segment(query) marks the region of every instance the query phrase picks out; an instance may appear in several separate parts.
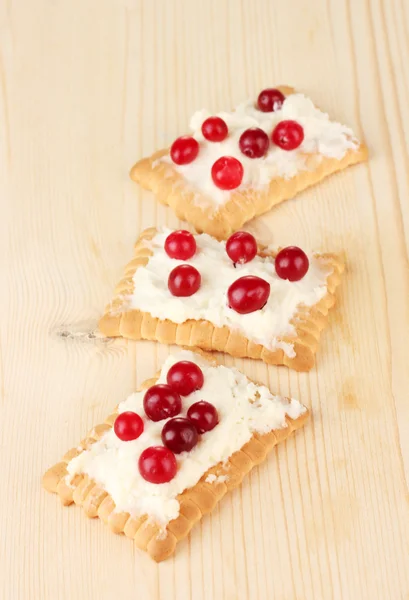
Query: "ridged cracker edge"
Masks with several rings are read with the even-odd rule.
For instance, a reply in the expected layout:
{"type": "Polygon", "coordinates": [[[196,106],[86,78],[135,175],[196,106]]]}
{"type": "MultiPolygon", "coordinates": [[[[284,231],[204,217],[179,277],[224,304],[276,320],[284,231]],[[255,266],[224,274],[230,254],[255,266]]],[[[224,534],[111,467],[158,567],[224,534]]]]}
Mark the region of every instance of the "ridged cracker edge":
{"type": "MultiPolygon", "coordinates": [[[[239,229],[251,219],[264,213],[283,201],[292,198],[300,192],[318,183],[328,176],[350,166],[367,160],[368,153],[365,145],[361,143],[357,150],[349,150],[341,160],[324,157],[316,168],[299,172],[292,179],[276,178],[271,181],[268,188],[262,191],[248,190],[232,193],[228,201],[216,210],[210,200],[206,205],[200,205],[194,200],[197,194],[186,184],[184,179],[171,165],[159,161],[160,158],[169,152],[168,148],[157,151],[151,156],[138,161],[130,171],[130,177],[144,188],[153,192],[160,203],[170,206],[178,217],[192,224],[198,232],[205,232],[219,239],[225,239],[233,232],[239,229]]],[[[293,94],[295,90],[288,86],[278,86],[285,95],[293,94]]]]}
{"type": "MultiPolygon", "coordinates": [[[[105,313],[99,322],[100,331],[108,337],[122,337],[136,340],[143,339],[157,341],[162,343],[199,348],[209,351],[219,351],[238,357],[244,357],[263,360],[266,364],[277,365],[284,365],[297,371],[309,371],[313,366],[321,332],[326,325],[329,309],[335,304],[335,291],[341,280],[341,275],[344,269],[344,263],[338,255],[329,253],[317,255],[320,261],[330,266],[334,269],[327,279],[328,292],[318,303],[311,307],[300,306],[292,321],[297,333],[296,337],[282,337],[277,341],[294,344],[295,357],[290,358],[280,349],[273,351],[250,340],[237,331],[230,330],[227,326],[220,328],[205,320],[189,320],[180,324],[156,318],[148,313],[127,307],[128,299],[134,292],[133,277],[138,267],[146,265],[152,253],[147,244],[157,233],[157,228],[149,228],[142,232],[135,246],[135,255],[131,262],[126,266],[124,276],[116,287],[113,301],[105,308],[105,313]]],[[[260,251],[264,257],[268,254],[264,251],[260,251]]]]}
{"type": "MultiPolygon", "coordinates": [[[[210,513],[227,492],[239,486],[244,476],[255,466],[262,462],[273,447],[287,439],[292,433],[304,425],[310,415],[308,409],[298,419],[286,417],[287,427],[274,430],[264,435],[254,434],[248,442],[224,463],[220,463],[208,470],[196,485],[186,490],[177,497],[180,504],[180,515],[162,530],[145,516],[138,518],[131,517],[129,513],[116,512],[114,502],[109,494],[86,475],[76,475],[69,486],[66,481],[67,465],[70,460],[88,448],[113,426],[117,413],[110,414],[104,423],[95,426],[78,446],[70,450],[63,456],[62,461],[47,470],[42,479],[42,485],[49,492],[58,494],[63,505],[67,506],[74,503],[82,507],[86,515],[91,518],[99,517],[115,533],[122,533],[134,540],[138,548],[145,551],[157,562],[165,560],[174,553],[177,543],[187,537],[194,525],[205,515],[210,513]],[[212,484],[205,481],[208,475],[227,476],[226,482],[215,480],[212,484]]],[[[140,389],[146,389],[156,383],[157,377],[144,381],[140,389]]]]}

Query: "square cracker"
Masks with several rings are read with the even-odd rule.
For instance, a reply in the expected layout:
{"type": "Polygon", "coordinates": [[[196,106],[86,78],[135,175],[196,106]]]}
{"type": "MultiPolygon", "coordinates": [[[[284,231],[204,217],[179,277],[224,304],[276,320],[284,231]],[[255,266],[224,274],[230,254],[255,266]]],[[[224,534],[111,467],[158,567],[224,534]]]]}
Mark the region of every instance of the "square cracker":
{"type": "MultiPolygon", "coordinates": [[[[177,543],[187,537],[191,529],[205,514],[210,513],[227,492],[239,486],[244,476],[256,465],[262,462],[273,447],[284,440],[304,425],[309,416],[307,409],[297,420],[286,417],[286,427],[273,430],[264,435],[254,434],[246,444],[226,461],[211,468],[204,474],[196,485],[186,490],[177,497],[180,504],[180,513],[177,518],[169,522],[165,529],[150,521],[146,515],[135,519],[128,513],[116,511],[113,499],[106,491],[87,475],[77,474],[69,486],[67,482],[67,465],[70,460],[88,448],[113,426],[117,412],[113,412],[103,423],[94,427],[80,444],[66,453],[60,462],[51,467],[44,475],[42,481],[43,486],[47,491],[58,494],[63,505],[67,506],[74,503],[82,507],[86,515],[91,518],[99,517],[115,533],[122,533],[134,540],[138,548],[145,551],[157,562],[164,560],[174,553],[177,543]],[[216,478],[211,482],[205,481],[210,474],[216,478]]],[[[146,389],[156,383],[157,377],[144,381],[140,389],[146,389]]]]}
{"type": "MultiPolygon", "coordinates": [[[[248,189],[232,192],[227,202],[215,207],[211,200],[201,205],[194,200],[197,194],[171,164],[161,162],[159,159],[169,153],[169,148],[159,150],[152,155],[137,162],[130,171],[130,177],[144,188],[153,192],[162,204],[170,206],[179,218],[192,224],[198,232],[205,232],[219,239],[225,239],[233,232],[239,229],[249,220],[266,212],[282,201],[292,198],[298,193],[319,182],[328,176],[367,159],[367,148],[363,143],[355,150],[348,150],[341,160],[323,157],[320,163],[309,170],[300,171],[297,175],[289,179],[279,177],[273,178],[268,186],[262,190],[248,189]]],[[[287,86],[280,86],[281,91],[287,96],[294,93],[294,89],[287,86]]],[[[314,154],[310,160],[314,164],[314,154]]]]}
{"type": "MultiPolygon", "coordinates": [[[[335,304],[335,290],[340,283],[344,265],[339,256],[330,253],[317,255],[321,261],[332,268],[332,272],[327,278],[327,294],[317,303],[311,307],[299,306],[292,322],[296,331],[296,337],[283,336],[278,338],[278,342],[294,344],[295,357],[288,357],[282,349],[271,350],[262,345],[248,339],[238,331],[230,329],[226,326],[219,328],[205,320],[188,320],[180,324],[154,317],[150,314],[130,307],[129,302],[131,295],[138,292],[134,287],[133,277],[137,269],[146,265],[152,253],[148,244],[158,231],[155,227],[142,232],[135,246],[135,256],[126,267],[124,276],[116,287],[113,300],[106,306],[105,313],[99,322],[100,331],[108,337],[121,337],[138,340],[143,339],[156,341],[167,344],[175,344],[188,347],[200,348],[207,351],[219,351],[238,357],[260,359],[268,364],[277,365],[284,365],[298,371],[308,371],[313,367],[321,331],[326,325],[329,309],[335,304]]],[[[262,256],[274,255],[266,251],[259,251],[262,256]]]]}

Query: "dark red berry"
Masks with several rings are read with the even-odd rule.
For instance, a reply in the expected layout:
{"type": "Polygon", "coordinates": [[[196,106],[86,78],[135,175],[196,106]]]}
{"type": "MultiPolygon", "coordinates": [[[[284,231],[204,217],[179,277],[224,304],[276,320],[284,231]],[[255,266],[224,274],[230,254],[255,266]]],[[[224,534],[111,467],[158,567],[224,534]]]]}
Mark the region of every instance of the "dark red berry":
{"type": "Polygon", "coordinates": [[[244,172],[242,164],[236,158],[228,156],[223,156],[214,163],[211,170],[212,179],[216,186],[224,190],[231,190],[237,188],[242,182],[244,172]]]}
{"type": "Polygon", "coordinates": [[[202,370],[194,363],[190,361],[179,361],[170,368],[167,374],[167,383],[178,393],[183,396],[186,396],[202,388],[203,387],[204,379],[202,370]]]}
{"type": "Polygon", "coordinates": [[[254,237],[249,232],[240,231],[231,235],[226,242],[226,251],[230,259],[235,263],[243,264],[251,261],[257,255],[257,243],[254,237]]]}
{"type": "Polygon", "coordinates": [[[117,437],[122,441],[131,441],[136,439],[140,436],[144,429],[144,424],[142,418],[137,414],[131,411],[127,411],[118,415],[114,423],[114,431],[117,437]]]}
{"type": "Polygon", "coordinates": [[[280,90],[273,88],[269,88],[264,90],[259,94],[258,98],[257,105],[260,110],[264,112],[271,112],[279,110],[285,100],[285,97],[280,90]]]}
{"type": "Polygon", "coordinates": [[[254,276],[245,276],[238,279],[230,285],[227,295],[229,307],[241,314],[247,314],[262,309],[267,302],[270,294],[270,284],[261,278],[254,276]]]}
{"type": "Polygon", "coordinates": [[[249,158],[253,159],[263,157],[267,153],[269,145],[269,139],[267,134],[262,129],[254,127],[243,132],[239,140],[239,146],[242,153],[249,158]]]}
{"type": "Polygon", "coordinates": [[[272,134],[272,142],[284,150],[289,151],[293,150],[299,147],[303,141],[304,137],[304,131],[301,125],[295,121],[291,120],[284,120],[277,124],[272,134]]]}
{"type": "Polygon", "coordinates": [[[181,399],[179,395],[173,388],[166,384],[156,384],[148,389],[145,394],[143,402],[145,412],[149,419],[155,422],[175,416],[180,413],[182,406],[181,399]]]}
{"type": "Polygon", "coordinates": [[[147,481],[151,483],[158,484],[166,483],[170,481],[175,477],[177,470],[177,464],[176,459],[172,451],[162,446],[153,446],[145,449],[141,454],[138,463],[139,471],[142,477],[147,481]]]}
{"type": "Polygon", "coordinates": [[[184,264],[174,268],[169,275],[168,282],[168,287],[172,295],[180,297],[185,297],[190,296],[197,292],[200,287],[201,282],[201,278],[200,274],[196,268],[188,264],[184,264]]]}
{"type": "Polygon", "coordinates": [[[194,425],[200,434],[210,431],[218,424],[219,420],[218,413],[215,407],[211,403],[204,401],[199,401],[190,406],[187,413],[187,417],[194,425]]]}
{"type": "Polygon", "coordinates": [[[164,248],[169,257],[181,260],[188,260],[195,254],[197,246],[194,236],[189,232],[185,230],[177,230],[168,235],[165,241],[164,248]]]}
{"type": "Polygon", "coordinates": [[[303,250],[298,247],[290,246],[281,250],[277,255],[275,259],[275,269],[277,274],[281,279],[285,279],[293,282],[301,280],[306,274],[309,268],[309,259],[303,250]]]}
{"type": "Polygon", "coordinates": [[[190,136],[183,136],[176,139],[173,143],[170,150],[170,155],[174,163],[179,165],[183,165],[188,164],[195,160],[198,154],[199,150],[199,144],[196,139],[190,136]]]}
{"type": "Polygon", "coordinates": [[[209,141],[214,142],[221,142],[227,137],[228,133],[228,129],[227,125],[224,120],[219,117],[210,117],[204,121],[201,128],[203,136],[209,141]]]}
{"type": "Polygon", "coordinates": [[[161,436],[163,444],[173,452],[177,454],[182,452],[189,451],[197,444],[198,438],[198,433],[196,427],[188,418],[180,417],[176,417],[166,422],[162,430],[161,436]]]}

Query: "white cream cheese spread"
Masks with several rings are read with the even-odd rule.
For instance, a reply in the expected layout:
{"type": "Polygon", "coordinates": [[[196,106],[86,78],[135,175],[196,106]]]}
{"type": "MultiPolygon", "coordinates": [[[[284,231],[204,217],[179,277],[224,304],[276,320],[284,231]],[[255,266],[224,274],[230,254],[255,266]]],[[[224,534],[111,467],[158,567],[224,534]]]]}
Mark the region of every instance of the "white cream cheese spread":
{"type": "Polygon", "coordinates": [[[357,150],[359,145],[351,129],[337,122],[330,120],[328,115],[316,108],[311,100],[302,94],[297,93],[287,96],[280,110],[272,112],[263,112],[257,109],[253,101],[242,103],[231,112],[220,112],[215,115],[221,117],[227,124],[229,131],[227,138],[221,142],[209,142],[203,136],[201,129],[203,122],[212,115],[206,110],[197,111],[191,118],[190,127],[193,136],[200,144],[199,154],[194,161],[186,165],[175,165],[168,154],[159,160],[172,164],[174,169],[181,174],[190,185],[192,190],[199,192],[195,201],[203,203],[209,200],[217,206],[222,204],[228,200],[232,192],[221,190],[214,183],[211,176],[212,165],[222,156],[232,156],[240,161],[244,169],[242,184],[232,193],[244,191],[249,188],[261,189],[267,186],[273,178],[280,177],[288,179],[294,177],[299,171],[316,167],[324,157],[341,160],[349,149],[357,150]],[[265,157],[252,159],[242,154],[239,147],[239,138],[246,129],[256,127],[263,129],[271,140],[271,134],[276,125],[282,120],[294,120],[302,126],[304,131],[304,140],[297,149],[289,151],[284,150],[270,142],[269,149],[265,157]],[[312,154],[314,156],[313,165],[310,164],[312,154]]]}
{"type": "Polygon", "coordinates": [[[220,242],[206,234],[195,235],[198,252],[190,259],[185,261],[169,258],[164,248],[165,240],[172,230],[161,230],[148,244],[153,253],[146,266],[137,268],[134,277],[134,292],[126,307],[140,310],[160,319],[168,319],[176,323],[182,323],[188,319],[207,320],[217,327],[227,326],[231,329],[239,330],[246,338],[262,345],[271,350],[281,348],[290,358],[295,356],[293,345],[289,342],[284,343],[277,338],[296,335],[295,327],[291,322],[299,305],[313,306],[327,293],[326,280],[331,270],[316,257],[309,256],[310,265],[307,273],[301,280],[296,282],[280,279],[275,272],[274,260],[270,257],[262,258],[258,256],[246,264],[234,266],[225,249],[226,243],[220,242]],[[227,305],[227,290],[232,283],[239,278],[248,275],[258,276],[270,284],[270,295],[266,305],[260,310],[246,314],[239,314],[227,305]],[[167,284],[170,271],[182,263],[192,264],[201,274],[201,288],[190,297],[175,297],[170,292],[167,284]]]}
{"type": "Polygon", "coordinates": [[[285,418],[286,414],[295,419],[305,412],[305,407],[294,399],[287,403],[282,397],[273,395],[265,386],[255,384],[236,369],[212,365],[202,357],[189,351],[183,350],[165,360],[158,382],[165,383],[168,369],[179,360],[190,360],[201,367],[204,377],[203,388],[183,398],[181,416],[185,416],[189,406],[200,400],[206,400],[215,406],[219,415],[219,423],[213,430],[202,435],[198,443],[191,451],[176,455],[178,468],[176,476],[167,484],[153,484],[144,480],[138,471],[138,460],[142,451],[148,447],[162,444],[161,431],[166,420],[155,422],[148,420],[143,409],[144,391],[132,394],[119,405],[119,412],[134,411],[144,419],[144,432],[134,441],[122,442],[115,434],[113,427],[88,449],[71,460],[67,465],[68,483],[75,474],[85,473],[110,494],[116,506],[116,510],[128,512],[135,517],[146,515],[163,527],[179,515],[178,495],[198,482],[208,469],[227,459],[249,441],[255,431],[261,434],[286,426],[285,418]]]}

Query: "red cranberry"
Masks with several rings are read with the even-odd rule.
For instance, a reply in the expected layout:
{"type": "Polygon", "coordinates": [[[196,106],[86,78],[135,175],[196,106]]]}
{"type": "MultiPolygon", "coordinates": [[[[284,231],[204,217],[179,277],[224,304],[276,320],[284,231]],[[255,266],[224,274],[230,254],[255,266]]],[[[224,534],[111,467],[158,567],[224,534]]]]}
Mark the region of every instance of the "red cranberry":
{"type": "Polygon", "coordinates": [[[122,441],[131,441],[136,439],[140,436],[144,429],[144,424],[142,418],[137,414],[131,411],[127,411],[118,415],[114,423],[114,431],[117,437],[122,441]]]}
{"type": "Polygon", "coordinates": [[[214,184],[221,189],[226,190],[231,190],[237,188],[242,182],[244,170],[242,164],[236,158],[228,156],[223,156],[216,161],[212,166],[211,173],[214,184]]]}
{"type": "Polygon", "coordinates": [[[201,389],[203,387],[204,379],[202,370],[194,363],[190,361],[179,361],[170,368],[167,374],[167,383],[178,393],[183,396],[186,396],[197,390],[201,389]]]}
{"type": "Polygon", "coordinates": [[[277,274],[281,279],[285,279],[293,282],[301,280],[306,274],[309,268],[309,259],[303,250],[298,247],[290,246],[281,250],[277,255],[275,259],[275,269],[277,274]]]}
{"type": "Polygon", "coordinates": [[[191,233],[185,230],[177,230],[179,231],[174,231],[166,238],[164,246],[166,252],[170,258],[182,260],[189,260],[195,253],[197,248],[195,238],[191,233]]]}
{"type": "Polygon", "coordinates": [[[199,401],[190,406],[187,412],[187,417],[194,425],[200,434],[210,431],[218,424],[219,420],[218,413],[214,405],[205,401],[199,401]]]}
{"type": "Polygon", "coordinates": [[[267,302],[270,294],[270,284],[261,278],[254,276],[245,276],[238,279],[229,286],[228,293],[228,303],[230,308],[241,314],[247,314],[262,309],[267,302]]]}
{"type": "Polygon", "coordinates": [[[201,128],[203,136],[209,141],[214,142],[221,142],[227,137],[228,133],[228,129],[227,125],[224,120],[219,117],[210,117],[204,121],[201,128]]]}
{"type": "Polygon", "coordinates": [[[166,422],[162,430],[161,436],[163,444],[173,452],[179,454],[182,452],[189,451],[197,444],[198,438],[198,433],[196,428],[190,420],[184,417],[176,417],[166,422]]]}
{"type": "Polygon", "coordinates": [[[173,143],[170,150],[170,154],[173,162],[179,165],[183,165],[188,164],[195,160],[198,154],[199,150],[199,144],[196,139],[190,136],[183,136],[176,139],[173,143]]]}
{"type": "Polygon", "coordinates": [[[302,126],[294,120],[284,120],[277,124],[272,134],[272,140],[274,144],[287,151],[293,150],[299,147],[303,141],[304,137],[304,132],[302,126]]]}
{"type": "Polygon", "coordinates": [[[230,259],[235,263],[243,264],[251,261],[257,255],[257,243],[254,237],[249,232],[240,231],[231,235],[226,242],[226,251],[230,259]]]}
{"type": "Polygon", "coordinates": [[[138,463],[139,471],[142,477],[148,482],[156,484],[161,484],[169,482],[175,477],[177,470],[177,464],[176,459],[172,451],[162,446],[153,446],[145,449],[141,454],[138,463]]]}
{"type": "Polygon", "coordinates": [[[273,88],[269,88],[264,90],[259,94],[258,98],[257,105],[260,111],[265,112],[271,112],[279,110],[285,100],[285,97],[280,90],[273,88]]]}
{"type": "Polygon", "coordinates": [[[173,417],[180,413],[182,406],[181,398],[178,393],[167,384],[156,384],[148,389],[145,394],[143,402],[145,412],[149,419],[156,422],[171,417],[173,417]]]}
{"type": "Polygon", "coordinates": [[[173,269],[169,275],[168,282],[168,287],[172,295],[180,297],[185,297],[190,296],[197,292],[200,287],[201,282],[201,278],[200,274],[196,268],[187,264],[183,264],[173,269]]]}
{"type": "Polygon", "coordinates": [[[261,158],[267,153],[269,145],[269,139],[267,134],[262,129],[254,127],[243,132],[239,140],[239,146],[242,153],[249,158],[261,158]]]}

